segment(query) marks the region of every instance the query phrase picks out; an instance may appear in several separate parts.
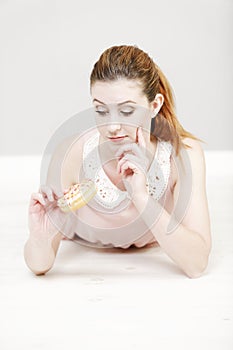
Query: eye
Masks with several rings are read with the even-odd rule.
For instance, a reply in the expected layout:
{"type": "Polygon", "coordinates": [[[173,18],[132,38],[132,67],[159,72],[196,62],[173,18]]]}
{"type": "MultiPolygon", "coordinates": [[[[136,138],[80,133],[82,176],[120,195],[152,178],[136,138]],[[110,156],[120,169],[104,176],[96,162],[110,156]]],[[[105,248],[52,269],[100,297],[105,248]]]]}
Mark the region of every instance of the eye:
{"type": "Polygon", "coordinates": [[[95,110],[95,112],[99,114],[101,116],[106,116],[108,113],[108,111],[102,110],[95,110]]]}
{"type": "Polygon", "coordinates": [[[124,116],[129,116],[133,114],[134,112],[134,110],[130,110],[128,111],[120,111],[120,115],[121,114],[124,116]]]}

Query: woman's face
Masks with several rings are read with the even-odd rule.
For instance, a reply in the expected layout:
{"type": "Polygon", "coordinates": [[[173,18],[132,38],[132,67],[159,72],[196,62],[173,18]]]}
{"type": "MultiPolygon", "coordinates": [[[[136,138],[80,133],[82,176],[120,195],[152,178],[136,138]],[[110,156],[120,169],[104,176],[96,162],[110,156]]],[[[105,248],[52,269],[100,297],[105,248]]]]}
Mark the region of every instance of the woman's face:
{"type": "Polygon", "coordinates": [[[129,143],[136,142],[137,136],[137,127],[142,126],[145,138],[149,140],[150,133],[151,119],[152,105],[148,102],[147,97],[143,94],[142,89],[138,81],[126,79],[120,79],[120,80],[109,82],[98,81],[93,84],[91,88],[91,92],[96,118],[96,123],[103,140],[110,141],[110,145],[120,145],[124,143],[129,143]],[[149,131],[147,136],[144,131],[149,131]]]}

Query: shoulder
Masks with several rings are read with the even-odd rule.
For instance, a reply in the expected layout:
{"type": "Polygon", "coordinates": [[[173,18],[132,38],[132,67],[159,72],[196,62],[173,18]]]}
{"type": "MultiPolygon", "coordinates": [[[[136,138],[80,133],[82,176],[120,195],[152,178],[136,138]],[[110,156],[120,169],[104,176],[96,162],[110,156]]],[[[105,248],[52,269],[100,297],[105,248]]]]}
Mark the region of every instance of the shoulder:
{"type": "Polygon", "coordinates": [[[50,179],[53,179],[58,176],[55,174],[60,174],[62,183],[64,183],[64,188],[78,181],[78,178],[82,165],[83,147],[86,141],[95,133],[96,133],[96,129],[92,129],[85,132],[85,133],[73,135],[63,139],[56,147],[53,153],[50,161],[48,174],[50,179]]]}
{"type": "Polygon", "coordinates": [[[85,142],[93,135],[97,132],[96,129],[92,129],[80,134],[78,134],[72,135],[61,140],[57,145],[52,155],[52,159],[56,159],[55,160],[59,159],[63,161],[69,162],[75,159],[81,159],[82,157],[82,152],[85,142]]]}
{"type": "Polygon", "coordinates": [[[204,154],[203,149],[201,145],[201,142],[195,139],[189,138],[183,138],[182,141],[182,143],[189,147],[185,147],[185,149],[191,153],[194,152],[200,155],[202,155],[204,154]]]}
{"type": "Polygon", "coordinates": [[[171,167],[172,183],[174,187],[177,183],[180,177],[179,173],[182,169],[186,173],[188,169],[192,171],[193,176],[197,173],[203,178],[205,175],[205,158],[204,151],[201,145],[200,141],[190,138],[183,138],[182,141],[183,145],[178,156],[176,156],[174,151],[172,152],[171,161],[171,167]]]}
{"type": "Polygon", "coordinates": [[[96,128],[94,129],[88,130],[80,134],[75,134],[65,138],[60,141],[58,145],[57,145],[53,154],[53,156],[62,154],[62,153],[70,151],[73,152],[79,151],[80,154],[80,147],[82,148],[85,142],[93,135],[97,132],[96,128]]]}
{"type": "Polygon", "coordinates": [[[198,170],[201,174],[201,170],[205,171],[205,158],[204,151],[201,145],[200,141],[194,139],[188,138],[184,138],[183,140],[183,144],[187,146],[189,146],[184,148],[184,149],[188,156],[192,167],[192,171],[195,172],[198,170]]]}

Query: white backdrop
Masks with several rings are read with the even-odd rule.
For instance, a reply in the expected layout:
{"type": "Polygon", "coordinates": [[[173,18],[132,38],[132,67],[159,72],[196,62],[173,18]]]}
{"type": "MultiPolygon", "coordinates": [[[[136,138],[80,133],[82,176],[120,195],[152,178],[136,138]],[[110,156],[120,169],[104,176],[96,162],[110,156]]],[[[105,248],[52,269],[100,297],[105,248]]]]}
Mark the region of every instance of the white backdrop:
{"type": "Polygon", "coordinates": [[[0,239],[0,348],[6,350],[46,350],[83,349],[87,350],[150,349],[228,350],[233,348],[232,330],[233,326],[233,254],[232,189],[233,185],[232,96],[233,79],[232,0],[143,0],[90,1],[68,0],[0,0],[0,156],[0,226],[1,230],[0,239]],[[169,79],[175,91],[178,115],[184,127],[206,141],[207,192],[210,212],[213,246],[208,269],[202,278],[192,279],[185,278],[167,256],[156,250],[133,250],[111,253],[90,249],[68,241],[63,241],[53,268],[46,276],[35,278],[25,266],[22,248],[28,236],[27,217],[29,196],[39,188],[41,156],[49,139],[60,125],[73,115],[91,106],[89,94],[89,75],[93,65],[103,50],[110,46],[119,44],[136,44],[150,54],[160,66],[169,79]]]}
{"type": "Polygon", "coordinates": [[[0,91],[1,101],[0,106],[1,124],[0,155],[42,154],[47,143],[54,132],[63,122],[76,113],[92,106],[89,94],[89,76],[94,63],[106,48],[114,45],[125,44],[137,45],[151,55],[167,76],[175,92],[178,116],[184,127],[205,141],[203,148],[207,150],[233,150],[232,132],[233,128],[232,116],[233,102],[232,96],[233,78],[232,64],[233,60],[232,20],[233,0],[193,0],[134,1],[119,0],[114,2],[105,0],[80,2],[76,0],[0,0],[0,91]]]}

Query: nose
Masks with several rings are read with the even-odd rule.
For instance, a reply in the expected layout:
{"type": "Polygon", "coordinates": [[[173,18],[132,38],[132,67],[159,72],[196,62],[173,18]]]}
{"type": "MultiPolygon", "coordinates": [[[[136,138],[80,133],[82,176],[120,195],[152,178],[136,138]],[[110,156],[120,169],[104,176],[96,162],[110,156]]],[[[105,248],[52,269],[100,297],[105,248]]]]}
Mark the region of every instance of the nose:
{"type": "Polygon", "coordinates": [[[121,125],[119,123],[113,122],[109,122],[111,123],[108,123],[107,127],[109,131],[109,132],[114,133],[120,130],[121,129],[121,125]]]}
{"type": "Polygon", "coordinates": [[[113,133],[116,132],[121,129],[121,125],[118,118],[120,117],[118,115],[115,111],[110,114],[110,119],[108,123],[108,128],[109,132],[113,133]]]}

